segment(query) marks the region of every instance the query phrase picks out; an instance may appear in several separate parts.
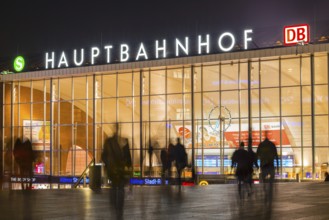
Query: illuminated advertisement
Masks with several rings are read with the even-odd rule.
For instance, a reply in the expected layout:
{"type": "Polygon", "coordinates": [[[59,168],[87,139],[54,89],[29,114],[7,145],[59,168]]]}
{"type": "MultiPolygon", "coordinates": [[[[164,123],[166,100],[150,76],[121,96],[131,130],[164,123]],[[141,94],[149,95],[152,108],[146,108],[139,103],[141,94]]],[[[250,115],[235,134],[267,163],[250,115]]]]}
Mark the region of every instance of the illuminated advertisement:
{"type": "MultiPolygon", "coordinates": [[[[262,131],[260,134],[260,127],[258,123],[254,123],[252,127],[252,147],[258,147],[260,140],[264,140],[266,134],[270,140],[277,145],[281,145],[283,147],[290,147],[291,145],[285,127],[278,122],[264,122],[261,129],[262,131]]],[[[206,148],[220,148],[220,136],[217,132],[212,129],[210,125],[205,124],[203,125],[196,125],[196,131],[195,136],[197,144],[206,148]]],[[[242,140],[247,145],[249,136],[248,128],[248,124],[233,124],[224,132],[225,142],[225,146],[229,146],[231,148],[237,148],[242,140]]],[[[192,144],[191,139],[191,126],[186,126],[184,127],[179,125],[174,127],[178,136],[185,139],[185,145],[190,148],[192,144]]]]}
{"type": "Polygon", "coordinates": [[[32,145],[33,150],[50,150],[50,122],[48,121],[43,121],[31,120],[33,121],[27,120],[23,120],[23,138],[26,139],[31,139],[32,145]]]}

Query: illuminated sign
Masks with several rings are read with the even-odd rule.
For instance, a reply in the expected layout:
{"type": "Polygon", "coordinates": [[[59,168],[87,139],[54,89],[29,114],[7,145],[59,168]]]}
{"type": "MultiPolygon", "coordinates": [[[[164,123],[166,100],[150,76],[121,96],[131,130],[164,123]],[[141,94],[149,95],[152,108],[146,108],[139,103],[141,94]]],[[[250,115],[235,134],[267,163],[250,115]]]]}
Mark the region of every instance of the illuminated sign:
{"type": "Polygon", "coordinates": [[[15,58],[13,65],[14,69],[16,72],[20,72],[24,69],[25,65],[25,61],[23,57],[21,56],[19,56],[15,58]]]}
{"type": "MultiPolygon", "coordinates": [[[[107,64],[115,62],[140,61],[152,59],[160,59],[167,58],[168,53],[169,55],[177,57],[190,55],[192,52],[200,55],[203,54],[208,54],[211,52],[227,52],[232,51],[236,44],[236,39],[235,35],[229,32],[225,32],[213,39],[216,39],[217,47],[211,51],[210,48],[213,38],[211,38],[209,34],[203,35],[199,35],[194,40],[196,44],[192,44],[189,36],[182,39],[175,38],[177,39],[170,41],[171,45],[168,45],[167,39],[156,40],[153,45],[147,45],[142,42],[138,45],[136,51],[132,51],[131,47],[127,44],[113,45],[106,45],[102,48],[98,47],[91,47],[88,51],[83,48],[79,49],[75,49],[69,53],[63,51],[58,54],[54,52],[45,52],[45,69],[49,69],[73,67],[77,67],[87,63],[94,65],[97,63],[104,62],[107,64]],[[117,53],[113,55],[113,51],[117,51],[117,53]]],[[[248,50],[248,42],[252,41],[251,35],[254,31],[251,29],[247,29],[242,32],[243,40],[242,44],[244,49],[248,50]]]]}
{"type": "MultiPolygon", "coordinates": [[[[162,179],[160,178],[130,178],[130,184],[133,185],[162,185],[162,179]]],[[[168,185],[168,180],[165,180],[165,184],[168,185]]]]}
{"type": "Polygon", "coordinates": [[[300,24],[302,25],[285,26],[284,29],[284,44],[287,45],[291,45],[304,44],[309,43],[310,39],[310,32],[309,25],[305,24],[300,24]]]}

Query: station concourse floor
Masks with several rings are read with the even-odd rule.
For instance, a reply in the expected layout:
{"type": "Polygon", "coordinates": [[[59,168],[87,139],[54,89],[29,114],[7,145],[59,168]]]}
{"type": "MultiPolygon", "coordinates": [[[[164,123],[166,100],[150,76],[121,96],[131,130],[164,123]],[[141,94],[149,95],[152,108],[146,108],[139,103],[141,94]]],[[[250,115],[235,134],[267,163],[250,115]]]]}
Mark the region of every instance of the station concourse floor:
{"type": "Polygon", "coordinates": [[[180,190],[178,186],[148,186],[127,188],[123,191],[116,191],[108,188],[95,191],[87,188],[81,189],[31,190],[32,191],[10,190],[0,191],[0,220],[8,219],[12,220],[21,219],[124,219],[137,219],[168,219],[172,220],[181,219],[199,219],[203,220],[210,219],[313,219],[329,219],[329,183],[313,183],[277,183],[274,187],[274,194],[272,202],[265,203],[264,194],[261,185],[255,185],[253,193],[241,200],[237,195],[237,186],[233,184],[212,185],[204,186],[182,186],[180,190]]]}

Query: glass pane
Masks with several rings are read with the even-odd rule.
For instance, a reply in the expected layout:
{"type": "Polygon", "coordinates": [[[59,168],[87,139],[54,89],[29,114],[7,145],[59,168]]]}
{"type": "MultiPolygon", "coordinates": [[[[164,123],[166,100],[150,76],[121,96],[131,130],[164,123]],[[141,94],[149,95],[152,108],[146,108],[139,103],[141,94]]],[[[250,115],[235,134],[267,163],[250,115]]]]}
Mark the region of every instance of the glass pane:
{"type": "Polygon", "coordinates": [[[200,92],[202,87],[202,83],[201,72],[201,70],[202,72],[201,67],[195,67],[194,70],[194,91],[196,92],[200,92]]]}
{"type": "Polygon", "coordinates": [[[315,139],[315,146],[329,146],[328,137],[328,116],[315,116],[315,136],[314,141],[315,139]]]}
{"type": "Polygon", "coordinates": [[[134,83],[133,95],[136,96],[140,96],[140,72],[134,72],[133,74],[134,80],[133,84],[134,83]]]}
{"type": "Polygon", "coordinates": [[[91,76],[87,76],[88,88],[88,92],[87,96],[88,94],[88,99],[93,99],[93,77],[91,76]]]}
{"type": "Polygon", "coordinates": [[[45,80],[45,91],[46,95],[45,93],[46,99],[46,101],[49,102],[50,100],[50,91],[51,87],[50,84],[50,80],[45,80]]]}
{"type": "Polygon", "coordinates": [[[259,101],[260,97],[259,94],[259,90],[257,89],[252,89],[251,92],[251,103],[252,113],[252,117],[259,117],[260,112],[259,105],[259,101]]]}
{"type": "Polygon", "coordinates": [[[59,128],[60,136],[59,140],[61,152],[61,161],[63,161],[63,164],[61,164],[61,171],[62,169],[64,173],[62,174],[67,175],[73,175],[73,155],[74,157],[73,151],[72,132],[72,127],[70,126],[60,126],[59,128]]]}
{"type": "Polygon", "coordinates": [[[263,117],[266,116],[279,116],[280,114],[279,94],[279,89],[262,89],[261,92],[261,113],[263,117]]]}
{"type": "Polygon", "coordinates": [[[167,93],[182,93],[182,89],[183,83],[182,85],[183,79],[183,69],[168,69],[167,72],[167,93]]]}
{"type": "Polygon", "coordinates": [[[60,102],[60,124],[72,124],[72,106],[71,102],[60,102]]]}
{"type": "Polygon", "coordinates": [[[33,115],[32,120],[42,120],[40,121],[44,120],[44,103],[33,103],[33,115]]]}
{"type": "Polygon", "coordinates": [[[134,126],[133,129],[134,129],[133,131],[133,135],[134,139],[133,140],[133,144],[132,148],[136,149],[140,149],[140,123],[134,123],[133,126],[134,126]]]}
{"type": "Polygon", "coordinates": [[[310,115],[311,113],[311,87],[309,86],[303,86],[302,89],[302,105],[303,115],[310,115]]]}
{"type": "Polygon", "coordinates": [[[258,61],[256,62],[251,62],[251,74],[250,78],[251,82],[251,88],[259,88],[260,83],[259,74],[260,74],[259,71],[259,63],[258,61]]]}
{"type": "Polygon", "coordinates": [[[312,173],[312,149],[310,148],[304,148],[303,151],[303,162],[304,168],[303,172],[304,174],[303,178],[306,179],[311,179],[313,174],[312,173]]]}
{"type": "Polygon", "coordinates": [[[248,63],[240,63],[240,88],[243,89],[248,89],[248,63]]]}
{"type": "Polygon", "coordinates": [[[214,65],[216,66],[203,66],[203,91],[218,91],[219,89],[219,65],[214,65]]]}
{"type": "Polygon", "coordinates": [[[11,121],[11,105],[5,105],[3,106],[4,112],[4,125],[5,127],[9,127],[12,126],[11,121]]]}
{"type": "Polygon", "coordinates": [[[282,115],[300,115],[301,110],[300,97],[300,87],[285,87],[287,88],[282,88],[281,93],[281,101],[282,111],[282,115]]]}
{"type": "Polygon", "coordinates": [[[143,95],[148,95],[149,93],[149,85],[150,81],[149,76],[149,71],[143,71],[142,74],[142,81],[140,87],[141,85],[142,92],[141,90],[142,94],[143,95]]]}
{"type": "Polygon", "coordinates": [[[202,119],[202,114],[201,110],[202,106],[201,97],[201,93],[195,93],[194,96],[194,115],[195,119],[202,119]]]}
{"type": "MultiPolygon", "coordinates": [[[[302,126],[303,132],[302,130],[303,136],[302,136],[303,138],[303,146],[311,147],[312,145],[312,132],[311,117],[304,117],[302,118],[303,122],[302,121],[303,128],[302,126]]],[[[304,156],[305,158],[305,153],[304,156]]]]}
{"type": "Polygon", "coordinates": [[[192,91],[191,86],[191,68],[189,67],[185,68],[184,69],[184,90],[185,94],[186,92],[190,92],[192,91]]]}
{"type": "Polygon", "coordinates": [[[218,118],[218,115],[210,115],[214,109],[219,107],[219,93],[217,92],[210,92],[208,93],[203,93],[203,119],[208,119],[209,117],[214,118],[218,118]]]}
{"type": "Polygon", "coordinates": [[[283,125],[282,132],[282,136],[283,142],[282,140],[282,145],[286,145],[287,147],[291,146],[293,147],[297,147],[301,146],[302,142],[301,130],[302,126],[301,119],[300,117],[283,117],[282,120],[282,127],[283,125]]]}
{"type": "Polygon", "coordinates": [[[226,92],[222,92],[221,97],[221,106],[225,107],[230,113],[232,118],[238,118],[239,116],[239,100],[238,91],[228,91],[226,92]]]}
{"type": "Polygon", "coordinates": [[[329,149],[327,148],[315,148],[315,164],[317,165],[316,170],[316,178],[319,179],[317,178],[324,180],[325,178],[325,172],[327,172],[327,168],[325,164],[328,164],[329,158],[329,149]],[[322,169],[321,165],[325,165],[323,167],[322,169]]]}
{"type": "Polygon", "coordinates": [[[316,86],[314,86],[314,94],[315,100],[314,98],[315,108],[315,114],[328,114],[328,86],[326,85],[322,86],[318,85],[316,86]]]}
{"type": "Polygon", "coordinates": [[[20,93],[20,101],[18,102],[22,103],[31,102],[31,83],[30,81],[28,82],[20,82],[19,95],[20,93]]]}
{"type": "Polygon", "coordinates": [[[165,85],[166,80],[165,75],[166,71],[164,70],[159,70],[157,71],[151,71],[151,81],[150,90],[150,94],[165,94],[165,89],[166,83],[165,85]]]}
{"type": "Polygon", "coordinates": [[[140,121],[140,98],[138,97],[134,97],[132,101],[133,108],[134,110],[133,121],[137,122],[140,121]]]}
{"type": "Polygon", "coordinates": [[[116,85],[117,87],[116,75],[103,75],[102,84],[102,93],[103,91],[102,97],[116,97],[116,85]]]}
{"type": "Polygon", "coordinates": [[[118,96],[132,96],[132,73],[126,73],[124,74],[118,74],[118,96]]]}
{"type": "Polygon", "coordinates": [[[237,63],[233,63],[233,62],[230,64],[221,65],[221,90],[225,90],[238,89],[238,72],[239,64],[237,63]]]}
{"type": "Polygon", "coordinates": [[[261,61],[261,71],[260,69],[261,77],[261,87],[278,87],[279,85],[279,62],[278,60],[275,60],[271,61],[261,61]]]}
{"type": "Polygon", "coordinates": [[[184,120],[190,120],[191,118],[192,109],[191,106],[191,98],[192,98],[191,94],[184,94],[184,120]]]}
{"type": "Polygon", "coordinates": [[[63,79],[59,79],[60,91],[60,97],[59,95],[60,100],[71,100],[72,98],[72,78],[65,78],[63,79]]]}
{"type": "Polygon", "coordinates": [[[102,107],[103,119],[103,123],[115,123],[116,121],[116,99],[114,98],[110,99],[103,99],[102,107]]]}
{"type": "Polygon", "coordinates": [[[86,123],[86,100],[78,100],[74,101],[74,123],[82,124],[86,123]]]}
{"type": "Polygon", "coordinates": [[[167,120],[171,119],[172,120],[182,120],[184,111],[183,110],[183,96],[179,94],[180,95],[168,95],[167,98],[167,120]]]}
{"type": "MultiPolygon", "coordinates": [[[[52,82],[52,98],[51,96],[52,101],[55,101],[53,102],[59,101],[59,83],[57,79],[54,79],[52,82]]],[[[50,90],[49,91],[50,93],[50,90]]]]}
{"type": "Polygon", "coordinates": [[[246,90],[241,90],[240,93],[240,99],[239,97],[240,103],[240,116],[243,117],[248,117],[248,91],[246,90]]]}
{"type": "Polygon", "coordinates": [[[12,85],[11,83],[8,83],[4,84],[4,104],[11,104],[11,97],[12,93],[11,88],[12,90],[12,85]]]}
{"type": "Polygon", "coordinates": [[[298,58],[294,59],[282,59],[281,62],[281,86],[299,85],[300,83],[300,59],[298,58]]]}
{"type": "Polygon", "coordinates": [[[144,96],[142,99],[142,121],[149,121],[149,109],[150,103],[149,98],[151,97],[147,96],[144,96]]]}
{"type": "Polygon", "coordinates": [[[166,108],[165,103],[166,103],[165,96],[150,96],[150,120],[153,121],[158,121],[165,120],[166,113],[164,112],[166,111],[165,106],[166,108]]]}
{"type": "Polygon", "coordinates": [[[86,77],[75,77],[73,78],[74,88],[74,99],[84,99],[88,98],[85,96],[87,95],[86,92],[86,77]]]}
{"type": "Polygon", "coordinates": [[[121,98],[119,99],[118,100],[118,122],[132,122],[132,114],[133,114],[131,106],[128,104],[132,102],[132,98],[121,98]]]}
{"type": "Polygon", "coordinates": [[[302,70],[302,76],[301,74],[302,79],[301,80],[303,85],[310,85],[310,78],[311,80],[310,71],[311,73],[310,57],[303,57],[302,60],[301,68],[302,70]]]}
{"type": "MultiPolygon", "coordinates": [[[[93,123],[93,100],[89,100],[87,101],[88,107],[88,123],[93,123]]],[[[99,110],[98,112],[100,112],[99,110]]]]}
{"type": "MultiPolygon", "coordinates": [[[[164,122],[153,122],[149,125],[151,125],[151,137],[154,150],[155,148],[160,149],[161,147],[165,147],[166,143],[166,123],[164,122]]],[[[159,158],[160,160],[160,157],[159,158]]]]}
{"type": "MultiPolygon", "coordinates": [[[[103,106],[104,108],[104,104],[102,107],[102,99],[95,99],[95,110],[94,108],[95,113],[95,117],[94,121],[97,123],[101,123],[102,119],[102,112],[101,110],[103,106]]],[[[106,111],[112,110],[113,112],[114,110],[112,105],[110,108],[111,109],[106,109],[106,111]]]]}
{"type": "Polygon", "coordinates": [[[33,102],[43,102],[44,100],[44,81],[33,81],[33,102]]]}
{"type": "Polygon", "coordinates": [[[314,74],[315,84],[328,84],[328,59],[327,55],[315,55],[314,58],[314,74]]]}
{"type": "Polygon", "coordinates": [[[19,98],[19,90],[18,81],[17,83],[13,83],[12,87],[13,86],[12,96],[13,94],[12,101],[14,103],[18,103],[20,101],[19,98]]]}
{"type": "Polygon", "coordinates": [[[20,104],[19,106],[20,110],[19,108],[20,124],[18,125],[21,125],[22,120],[30,120],[31,118],[31,104],[20,104]]]}

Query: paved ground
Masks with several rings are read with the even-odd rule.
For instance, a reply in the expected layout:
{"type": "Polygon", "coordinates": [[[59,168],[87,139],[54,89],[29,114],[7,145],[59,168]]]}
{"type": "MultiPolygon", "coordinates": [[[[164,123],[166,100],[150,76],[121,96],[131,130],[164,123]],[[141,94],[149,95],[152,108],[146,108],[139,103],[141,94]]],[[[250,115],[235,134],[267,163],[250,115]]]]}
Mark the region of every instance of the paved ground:
{"type": "Polygon", "coordinates": [[[323,183],[280,183],[275,185],[275,194],[272,204],[266,203],[260,185],[255,186],[254,194],[242,200],[237,199],[236,186],[232,185],[188,186],[183,186],[180,191],[178,186],[164,187],[158,186],[134,187],[130,193],[127,189],[124,196],[118,191],[106,189],[96,192],[89,189],[16,191],[0,191],[0,219],[106,219],[200,219],[204,220],[209,219],[329,219],[329,184],[323,183]]]}

